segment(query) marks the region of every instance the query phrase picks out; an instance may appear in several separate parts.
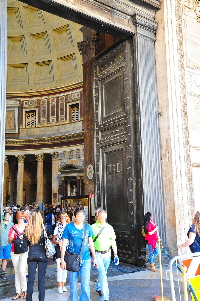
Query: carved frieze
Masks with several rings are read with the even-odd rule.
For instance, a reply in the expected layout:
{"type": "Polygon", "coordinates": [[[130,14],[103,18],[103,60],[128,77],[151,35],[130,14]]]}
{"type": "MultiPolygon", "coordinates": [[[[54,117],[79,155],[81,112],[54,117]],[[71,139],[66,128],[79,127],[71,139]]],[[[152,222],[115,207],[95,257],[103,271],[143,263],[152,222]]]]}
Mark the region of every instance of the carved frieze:
{"type": "Polygon", "coordinates": [[[72,141],[76,140],[83,139],[84,135],[84,132],[82,131],[83,132],[71,134],[63,136],[53,137],[49,137],[34,139],[26,139],[22,140],[14,139],[7,139],[5,142],[6,145],[39,145],[49,143],[47,144],[56,143],[60,143],[68,141],[72,141]]]}

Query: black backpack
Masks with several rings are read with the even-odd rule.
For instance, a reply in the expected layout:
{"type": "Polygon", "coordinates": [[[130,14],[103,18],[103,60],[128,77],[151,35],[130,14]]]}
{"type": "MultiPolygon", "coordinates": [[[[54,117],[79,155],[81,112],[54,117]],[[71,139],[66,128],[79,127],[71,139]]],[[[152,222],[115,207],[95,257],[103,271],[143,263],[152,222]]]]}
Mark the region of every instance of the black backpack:
{"type": "Polygon", "coordinates": [[[25,235],[26,234],[21,233],[21,234],[13,228],[14,230],[17,234],[17,236],[14,242],[14,254],[19,254],[24,253],[28,251],[28,241],[25,235]],[[24,236],[23,237],[21,240],[20,236],[24,236]]]}

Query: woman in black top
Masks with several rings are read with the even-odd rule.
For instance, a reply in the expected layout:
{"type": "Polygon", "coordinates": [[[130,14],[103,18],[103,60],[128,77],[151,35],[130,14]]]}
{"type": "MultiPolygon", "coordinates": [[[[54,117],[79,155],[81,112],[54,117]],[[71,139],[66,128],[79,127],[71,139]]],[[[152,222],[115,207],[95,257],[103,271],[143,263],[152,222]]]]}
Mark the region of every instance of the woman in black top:
{"type": "Polygon", "coordinates": [[[42,217],[40,212],[34,211],[29,217],[28,222],[25,233],[28,239],[30,245],[28,255],[28,275],[27,292],[27,296],[26,301],[32,301],[33,288],[34,284],[36,269],[38,266],[38,285],[39,297],[39,301],[44,301],[45,295],[45,277],[48,259],[47,259],[45,247],[45,240],[43,226],[43,222],[42,217]]]}

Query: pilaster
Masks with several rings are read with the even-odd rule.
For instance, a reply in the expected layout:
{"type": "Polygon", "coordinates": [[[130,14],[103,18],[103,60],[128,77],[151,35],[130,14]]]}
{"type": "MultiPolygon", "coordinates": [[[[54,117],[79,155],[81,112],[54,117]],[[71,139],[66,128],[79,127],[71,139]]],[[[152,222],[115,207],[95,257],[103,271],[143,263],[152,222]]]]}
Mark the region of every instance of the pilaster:
{"type": "Polygon", "coordinates": [[[16,200],[18,205],[20,205],[20,208],[23,204],[23,186],[24,170],[24,164],[25,156],[23,155],[18,155],[17,157],[18,161],[18,165],[17,180],[17,200],[16,200]]]}
{"type": "Polygon", "coordinates": [[[157,98],[156,75],[155,52],[155,33],[157,28],[157,24],[153,19],[149,19],[139,14],[135,14],[132,21],[136,29],[136,33],[133,39],[134,43],[134,64],[135,90],[136,131],[137,141],[137,154],[136,158],[137,162],[137,185],[138,185],[137,189],[140,206],[143,204],[143,211],[138,212],[141,216],[148,211],[152,213],[155,221],[159,228],[159,233],[163,241],[165,241],[165,227],[163,222],[164,214],[163,193],[161,169],[160,138],[158,120],[158,103],[157,98]]]}
{"type": "Polygon", "coordinates": [[[44,154],[38,154],[36,155],[37,165],[37,195],[36,200],[37,204],[42,203],[43,203],[43,185],[44,181],[43,172],[43,168],[44,154]]]}
{"type": "Polygon", "coordinates": [[[51,153],[52,157],[52,203],[53,205],[57,205],[58,201],[58,176],[59,168],[58,164],[59,152],[53,152],[55,153],[51,153]]]}
{"type": "MultiPolygon", "coordinates": [[[[165,195],[172,194],[172,201],[171,208],[173,205],[173,217],[171,220],[173,223],[174,241],[171,242],[171,237],[168,233],[168,239],[172,245],[175,254],[177,254],[177,246],[187,239],[186,234],[193,217],[194,207],[194,200],[191,169],[191,162],[190,145],[191,139],[188,126],[188,109],[192,106],[192,102],[190,98],[187,99],[187,92],[190,92],[189,81],[186,77],[188,74],[187,61],[185,57],[185,52],[184,48],[187,37],[187,32],[185,28],[186,20],[184,16],[184,9],[183,4],[187,4],[188,8],[193,6],[194,1],[172,1],[168,0],[164,2],[164,18],[166,57],[167,81],[167,105],[169,137],[166,142],[164,140],[164,135],[162,132],[163,144],[166,143],[169,148],[169,152],[163,155],[170,157],[171,164],[170,182],[167,182],[165,189],[165,195]]],[[[166,212],[166,222],[170,221],[170,213],[166,212]]],[[[167,162],[162,162],[169,165],[169,160],[166,156],[167,162]]],[[[191,85],[195,86],[194,78],[193,80],[191,85]]],[[[165,166],[163,173],[168,171],[165,166]]],[[[192,66],[192,72],[197,68],[192,66]]],[[[196,80],[198,74],[193,74],[196,80]]],[[[170,222],[167,229],[171,228],[170,222]]],[[[198,52],[197,47],[195,52],[198,52]]]]}
{"type": "Polygon", "coordinates": [[[9,173],[9,169],[8,156],[5,156],[4,167],[4,182],[3,199],[3,204],[6,205],[7,205],[8,199],[10,195],[10,191],[9,186],[10,182],[9,173]]]}

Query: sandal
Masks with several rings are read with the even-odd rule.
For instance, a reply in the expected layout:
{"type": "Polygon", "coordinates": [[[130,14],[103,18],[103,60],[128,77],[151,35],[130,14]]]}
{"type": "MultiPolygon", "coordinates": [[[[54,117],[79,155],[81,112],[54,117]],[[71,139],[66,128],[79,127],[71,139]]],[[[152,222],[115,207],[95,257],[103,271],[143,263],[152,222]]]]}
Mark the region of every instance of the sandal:
{"type": "Polygon", "coordinates": [[[21,295],[17,293],[16,294],[13,298],[12,296],[12,300],[15,300],[21,297],[21,295]]]}
{"type": "Polygon", "coordinates": [[[22,294],[22,298],[25,299],[26,299],[27,295],[27,292],[25,290],[22,294]]]}

